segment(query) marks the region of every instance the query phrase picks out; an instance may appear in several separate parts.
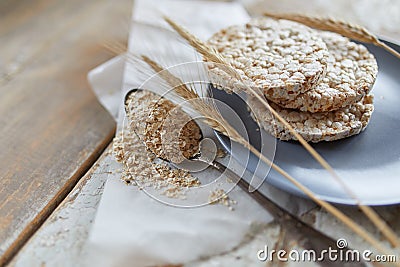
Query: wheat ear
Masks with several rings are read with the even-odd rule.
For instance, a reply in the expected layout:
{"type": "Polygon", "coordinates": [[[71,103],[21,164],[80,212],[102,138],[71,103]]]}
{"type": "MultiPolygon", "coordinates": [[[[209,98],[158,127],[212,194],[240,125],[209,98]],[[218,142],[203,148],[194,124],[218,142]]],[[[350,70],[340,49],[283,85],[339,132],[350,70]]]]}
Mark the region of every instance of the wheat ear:
{"type": "MultiPolygon", "coordinates": [[[[265,12],[264,15],[275,19],[282,19],[291,20],[319,30],[335,32],[351,39],[366,43],[370,43],[383,48],[397,57],[400,58],[400,53],[398,52],[381,41],[372,33],[362,26],[350,23],[340,20],[332,18],[328,18],[298,14],[282,13],[283,14],[265,12]]],[[[384,221],[380,219],[376,212],[372,208],[361,205],[359,205],[360,209],[369,217],[388,239],[392,245],[396,247],[400,246],[400,241],[399,239],[392,229],[390,229],[384,221]]]]}
{"type": "Polygon", "coordinates": [[[397,57],[400,58],[400,53],[395,50],[381,41],[372,33],[363,27],[359,25],[354,24],[344,21],[332,18],[327,18],[315,16],[309,16],[300,14],[282,13],[283,14],[275,13],[271,13],[265,12],[264,15],[275,19],[284,19],[298,22],[308,26],[315,29],[334,32],[342,35],[351,39],[366,43],[370,43],[383,48],[397,57]]]}
{"type": "MultiPolygon", "coordinates": [[[[371,207],[363,205],[357,197],[345,184],[340,178],[329,164],[324,160],[322,156],[313,149],[310,144],[307,143],[301,135],[297,133],[289,123],[283,118],[269,105],[262,92],[243,83],[247,91],[256,97],[275,117],[277,119],[290,131],[305,148],[332,176],[356,202],[359,207],[362,211],[369,219],[385,236],[394,247],[400,247],[400,241],[395,233],[379,216],[371,207]]],[[[168,17],[164,17],[165,21],[198,52],[204,57],[207,61],[225,65],[229,69],[235,73],[234,77],[241,77],[235,70],[229,62],[214,49],[202,41],[183,27],[168,17]]],[[[225,70],[224,70],[227,74],[231,74],[225,70]]]]}

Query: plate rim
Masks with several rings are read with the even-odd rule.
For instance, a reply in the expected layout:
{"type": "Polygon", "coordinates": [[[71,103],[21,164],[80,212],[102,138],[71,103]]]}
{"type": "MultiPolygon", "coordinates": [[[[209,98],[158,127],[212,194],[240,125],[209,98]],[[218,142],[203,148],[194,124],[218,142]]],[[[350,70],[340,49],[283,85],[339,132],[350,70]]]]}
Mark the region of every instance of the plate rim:
{"type": "MultiPolygon", "coordinates": [[[[352,198],[346,198],[327,196],[320,194],[314,193],[317,198],[324,200],[328,202],[343,205],[352,206],[357,205],[358,201],[352,198]]],[[[367,200],[360,201],[363,205],[376,206],[395,205],[400,203],[400,192],[397,198],[386,199],[381,201],[377,200],[374,200],[371,202],[367,200]]],[[[303,198],[310,199],[308,196],[294,185],[296,189],[287,188],[283,188],[272,183],[267,181],[269,179],[265,179],[264,182],[266,182],[270,185],[286,192],[303,198]]],[[[217,131],[214,130],[214,134],[220,143],[229,154],[237,160],[238,160],[237,156],[233,155],[231,152],[230,146],[223,140],[223,135],[217,131]]],[[[378,36],[379,40],[391,45],[397,46],[398,49],[394,50],[400,50],[400,42],[392,39],[385,36],[378,36]]],[[[245,166],[249,172],[254,173],[245,166]]],[[[282,179],[286,179],[280,175],[278,176],[282,179]]],[[[267,178],[270,174],[270,171],[266,176],[267,178]]],[[[358,43],[365,44],[364,42],[360,42],[358,43]]],[[[289,180],[289,183],[293,184],[289,180]]],[[[389,53],[386,49],[385,51],[389,53]]],[[[393,57],[395,56],[391,54],[393,57]]]]}

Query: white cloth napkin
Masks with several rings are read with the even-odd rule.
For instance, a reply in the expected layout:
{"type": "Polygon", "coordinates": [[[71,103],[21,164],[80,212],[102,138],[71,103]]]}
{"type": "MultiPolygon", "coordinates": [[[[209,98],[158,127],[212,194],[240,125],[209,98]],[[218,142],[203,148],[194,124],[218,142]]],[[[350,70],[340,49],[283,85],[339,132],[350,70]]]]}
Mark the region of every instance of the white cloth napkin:
{"type": "MultiPolygon", "coordinates": [[[[197,208],[178,208],[165,205],[151,198],[134,186],[128,186],[120,181],[120,175],[115,170],[122,168],[115,162],[110,162],[110,173],[86,247],[90,266],[145,266],[183,263],[229,251],[240,243],[247,234],[252,231],[252,225],[270,222],[273,218],[241,189],[236,188],[228,195],[237,202],[233,211],[222,205],[210,205],[197,208]]],[[[167,15],[186,27],[199,37],[205,39],[218,30],[229,25],[246,22],[249,16],[239,4],[202,1],[166,0],[161,1],[151,0],[135,0],[133,20],[160,26],[167,27],[161,15],[167,15]]],[[[116,119],[124,92],[133,86],[139,84],[135,71],[126,66],[122,84],[123,59],[118,57],[89,72],[89,80],[100,101],[116,119]]],[[[149,33],[132,26],[128,47],[131,52],[148,52],[168,55],[170,51],[166,50],[164,41],[149,33]]],[[[263,192],[293,213],[299,214],[313,206],[309,201],[298,199],[264,183],[262,187],[263,192]]],[[[233,168],[241,169],[239,164],[232,161],[233,168]]],[[[175,52],[173,58],[180,54],[175,52]]],[[[117,124],[121,124],[121,118],[117,124]]]]}

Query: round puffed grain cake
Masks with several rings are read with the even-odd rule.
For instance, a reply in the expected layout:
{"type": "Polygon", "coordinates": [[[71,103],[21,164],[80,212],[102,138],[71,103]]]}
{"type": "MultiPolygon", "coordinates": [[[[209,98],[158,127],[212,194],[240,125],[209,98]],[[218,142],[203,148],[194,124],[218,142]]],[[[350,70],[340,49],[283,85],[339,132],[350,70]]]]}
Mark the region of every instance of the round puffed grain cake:
{"type": "MultiPolygon", "coordinates": [[[[366,95],[361,101],[347,107],[335,111],[318,113],[303,112],[289,109],[284,109],[273,103],[270,104],[280,116],[284,118],[307,142],[331,141],[341,139],[358,134],[366,128],[368,124],[374,109],[372,95],[366,95]]],[[[247,102],[249,108],[252,116],[265,131],[282,140],[297,140],[295,136],[280,122],[276,119],[273,116],[261,102],[253,96],[249,96],[247,102]]]]}
{"type": "Polygon", "coordinates": [[[287,108],[298,109],[302,111],[317,112],[324,112],[336,110],[350,105],[359,101],[370,92],[376,79],[378,71],[377,63],[373,55],[369,52],[365,46],[352,42],[347,38],[332,32],[325,32],[321,31],[320,35],[322,39],[327,45],[330,55],[327,68],[327,74],[317,86],[310,90],[297,96],[294,100],[285,100],[273,101],[281,106],[287,108]]]}
{"type": "MultiPolygon", "coordinates": [[[[243,81],[249,85],[263,90],[269,100],[291,100],[296,96],[313,88],[325,75],[329,54],[326,45],[319,36],[317,31],[295,22],[284,20],[276,20],[268,18],[256,18],[244,25],[231,26],[216,33],[208,40],[208,44],[218,51],[223,57],[227,59],[240,74],[243,81]]],[[[232,91],[238,92],[244,89],[231,81],[234,77],[221,77],[224,83],[234,87],[232,91]]],[[[216,73],[223,76],[223,74],[217,66],[210,70],[211,75],[216,73]]]]}

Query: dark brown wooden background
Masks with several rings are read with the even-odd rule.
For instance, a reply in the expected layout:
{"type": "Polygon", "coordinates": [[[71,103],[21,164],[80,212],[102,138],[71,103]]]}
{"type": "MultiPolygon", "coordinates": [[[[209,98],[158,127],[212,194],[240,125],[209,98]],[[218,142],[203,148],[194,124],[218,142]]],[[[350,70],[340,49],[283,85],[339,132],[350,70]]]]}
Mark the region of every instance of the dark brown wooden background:
{"type": "Polygon", "coordinates": [[[87,72],[112,56],[102,47],[102,43],[111,40],[125,41],[128,27],[132,4],[131,0],[114,1],[110,0],[64,0],[1,0],[0,5],[0,266],[11,258],[62,200],[76,183],[91,166],[111,140],[115,130],[115,124],[110,116],[98,102],[90,89],[86,79],[87,72]]]}

